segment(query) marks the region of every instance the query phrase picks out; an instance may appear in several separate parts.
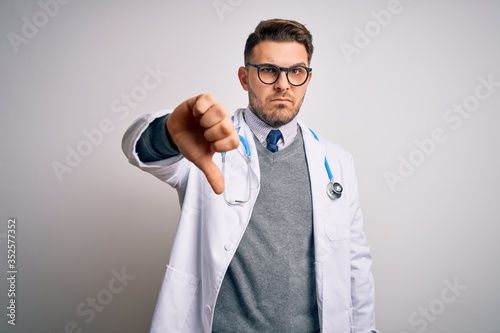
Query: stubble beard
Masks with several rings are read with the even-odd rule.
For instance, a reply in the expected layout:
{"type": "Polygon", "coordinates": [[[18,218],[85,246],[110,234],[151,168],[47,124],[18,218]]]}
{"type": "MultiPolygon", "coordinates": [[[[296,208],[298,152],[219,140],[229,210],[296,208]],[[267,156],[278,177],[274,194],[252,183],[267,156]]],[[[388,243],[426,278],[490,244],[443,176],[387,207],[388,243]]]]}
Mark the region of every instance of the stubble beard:
{"type": "MultiPolygon", "coordinates": [[[[278,128],[288,123],[294,119],[299,112],[305,97],[305,93],[301,100],[298,104],[295,103],[295,99],[291,97],[287,96],[287,98],[290,98],[292,102],[291,106],[286,105],[285,103],[281,104],[277,104],[272,110],[269,106],[266,107],[265,103],[261,103],[255,94],[253,90],[249,88],[248,92],[249,96],[249,103],[251,111],[260,119],[264,122],[270,126],[274,128],[278,128]]],[[[282,94],[277,94],[270,97],[267,102],[274,98],[278,97],[282,97],[282,94]]]]}

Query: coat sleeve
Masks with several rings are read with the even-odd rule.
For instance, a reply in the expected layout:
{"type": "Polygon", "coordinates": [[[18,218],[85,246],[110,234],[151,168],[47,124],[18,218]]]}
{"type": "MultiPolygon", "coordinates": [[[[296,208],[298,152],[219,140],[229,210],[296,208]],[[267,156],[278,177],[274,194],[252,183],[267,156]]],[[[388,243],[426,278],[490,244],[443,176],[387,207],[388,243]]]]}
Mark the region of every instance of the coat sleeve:
{"type": "Polygon", "coordinates": [[[133,165],[146,172],[167,183],[178,190],[184,188],[187,177],[191,164],[181,154],[170,158],[153,162],[145,162],[141,161],[137,153],[136,148],[137,143],[141,135],[154,120],[165,115],[172,110],[163,110],[142,116],[135,120],[125,132],[122,141],[122,149],[129,162],[133,165]]]}
{"type": "Polygon", "coordinates": [[[353,332],[358,333],[376,333],[375,325],[374,304],[374,282],[371,267],[372,260],[369,247],[363,227],[363,218],[360,204],[357,178],[355,174],[353,161],[351,156],[351,175],[350,186],[354,189],[351,193],[350,198],[351,234],[351,246],[350,250],[351,258],[351,290],[352,312],[352,324],[353,332]]]}

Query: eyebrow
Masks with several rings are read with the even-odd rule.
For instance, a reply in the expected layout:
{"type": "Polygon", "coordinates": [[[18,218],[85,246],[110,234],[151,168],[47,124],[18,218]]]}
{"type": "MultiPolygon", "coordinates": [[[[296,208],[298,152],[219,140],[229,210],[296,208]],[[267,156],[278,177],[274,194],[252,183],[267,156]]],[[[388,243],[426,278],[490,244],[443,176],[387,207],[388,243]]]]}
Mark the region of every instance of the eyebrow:
{"type": "MultiPolygon", "coordinates": [[[[293,64],[287,68],[298,66],[302,66],[309,67],[303,62],[299,62],[301,63],[297,63],[293,64]]],[[[274,65],[279,67],[283,67],[275,63],[269,62],[265,63],[262,64],[269,64],[274,65]]]]}

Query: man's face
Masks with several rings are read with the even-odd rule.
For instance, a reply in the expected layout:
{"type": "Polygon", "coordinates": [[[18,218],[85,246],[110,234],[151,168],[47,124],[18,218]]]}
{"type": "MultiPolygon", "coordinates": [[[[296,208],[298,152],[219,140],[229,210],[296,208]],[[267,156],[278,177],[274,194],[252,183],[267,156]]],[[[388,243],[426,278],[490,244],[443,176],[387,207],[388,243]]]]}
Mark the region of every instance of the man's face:
{"type": "MultiPolygon", "coordinates": [[[[287,79],[286,74],[283,70],[275,83],[268,85],[261,82],[258,76],[258,71],[256,67],[248,66],[239,68],[238,75],[241,83],[244,90],[248,91],[249,97],[249,109],[257,115],[262,120],[269,125],[275,128],[279,127],[291,121],[298,113],[304,99],[307,88],[312,76],[312,72],[310,73],[306,83],[300,86],[292,86],[287,79]]],[[[309,66],[308,61],[307,52],[305,46],[297,42],[282,42],[262,41],[253,48],[252,56],[249,63],[256,64],[261,64],[265,63],[274,64],[280,67],[291,67],[295,65],[309,66]]]]}

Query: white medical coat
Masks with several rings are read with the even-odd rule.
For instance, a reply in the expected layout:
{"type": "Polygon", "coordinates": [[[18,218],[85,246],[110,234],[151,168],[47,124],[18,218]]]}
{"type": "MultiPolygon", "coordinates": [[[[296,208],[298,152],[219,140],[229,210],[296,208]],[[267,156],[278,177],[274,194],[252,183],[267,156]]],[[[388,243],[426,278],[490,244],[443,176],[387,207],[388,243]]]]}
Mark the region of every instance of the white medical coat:
{"type": "MultiPolygon", "coordinates": [[[[151,333],[178,332],[188,333],[211,332],[215,303],[226,271],[248,224],[259,190],[260,169],[253,135],[243,118],[243,113],[241,109],[236,111],[234,118],[235,129],[247,140],[251,153],[250,174],[252,187],[250,201],[244,205],[231,206],[226,203],[222,195],[215,194],[201,171],[185,158],[178,156],[150,163],[141,162],[134,148],[142,133],[153,120],[166,114],[169,110],[161,111],[143,116],[136,120],[125,133],[122,144],[122,148],[130,163],[151,174],[177,189],[181,204],[180,220],[151,326],[151,333]]],[[[359,202],[357,184],[351,155],[343,149],[322,139],[317,140],[306,126],[299,121],[303,136],[312,192],[316,290],[321,331],[325,333],[368,333],[375,330],[374,305],[374,286],[371,270],[371,256],[363,229],[363,220],[359,202]],[[326,186],[329,181],[324,164],[325,155],[337,181],[343,185],[344,190],[341,199],[333,200],[327,196],[326,186]]],[[[214,154],[214,162],[221,166],[221,154],[214,154]]]]}

